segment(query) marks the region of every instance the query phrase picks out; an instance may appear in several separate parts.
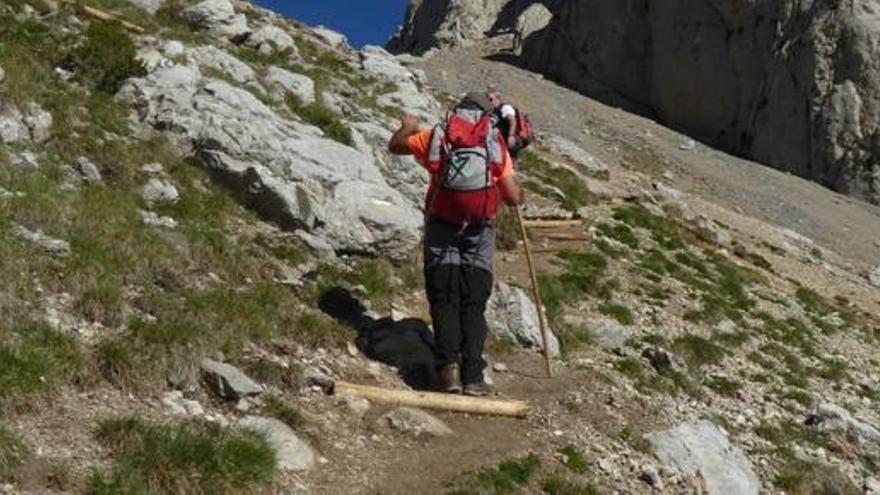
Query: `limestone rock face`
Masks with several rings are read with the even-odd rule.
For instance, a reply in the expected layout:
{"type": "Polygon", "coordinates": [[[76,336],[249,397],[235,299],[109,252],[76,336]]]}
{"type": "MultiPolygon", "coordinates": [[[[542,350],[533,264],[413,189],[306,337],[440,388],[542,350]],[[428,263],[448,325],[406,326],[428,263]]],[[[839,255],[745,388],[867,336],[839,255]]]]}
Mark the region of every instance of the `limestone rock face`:
{"type": "Polygon", "coordinates": [[[197,69],[185,65],[159,69],[145,78],[130,80],[119,96],[132,102],[139,110],[141,119],[156,129],[173,131],[187,146],[192,147],[198,160],[220,180],[232,187],[245,205],[285,228],[306,230],[324,239],[338,251],[402,255],[417,244],[421,216],[413,203],[389,185],[372,156],[324,137],[318,128],[283,118],[247,91],[219,80],[203,77],[197,69]]]}
{"type": "Polygon", "coordinates": [[[523,57],[530,67],[590,95],[648,113],[706,143],[798,175],[854,196],[880,203],[880,11],[875,0],[850,0],[839,2],[708,0],[677,0],[661,2],[646,0],[586,0],[564,2],[548,28],[526,40],[523,57]]]}
{"type": "Polygon", "coordinates": [[[422,53],[433,47],[462,46],[470,44],[485,37],[485,33],[492,28],[508,0],[411,0],[406,12],[403,26],[389,43],[389,49],[396,52],[405,52],[422,53]]]}

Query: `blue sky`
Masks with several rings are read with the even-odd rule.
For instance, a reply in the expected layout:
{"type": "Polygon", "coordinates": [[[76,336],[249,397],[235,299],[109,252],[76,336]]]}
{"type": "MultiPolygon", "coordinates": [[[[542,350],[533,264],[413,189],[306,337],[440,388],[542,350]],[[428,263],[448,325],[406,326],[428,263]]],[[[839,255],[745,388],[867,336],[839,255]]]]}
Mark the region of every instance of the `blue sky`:
{"type": "Polygon", "coordinates": [[[322,25],[345,34],[353,46],[360,47],[366,44],[374,44],[383,45],[395,31],[402,21],[408,0],[256,0],[260,5],[311,25],[322,25]]]}

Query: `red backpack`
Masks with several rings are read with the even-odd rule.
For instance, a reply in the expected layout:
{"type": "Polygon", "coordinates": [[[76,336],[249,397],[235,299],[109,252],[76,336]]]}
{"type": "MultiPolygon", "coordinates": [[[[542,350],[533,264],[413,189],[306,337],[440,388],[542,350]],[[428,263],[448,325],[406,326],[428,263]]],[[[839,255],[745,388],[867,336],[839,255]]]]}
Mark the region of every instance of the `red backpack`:
{"type": "Polygon", "coordinates": [[[529,145],[534,139],[534,129],[527,114],[516,107],[516,118],[517,136],[523,143],[523,148],[529,145]]]}
{"type": "Polygon", "coordinates": [[[505,143],[497,128],[492,125],[491,114],[476,109],[458,108],[449,114],[445,123],[436,127],[433,132],[427,165],[429,172],[434,176],[428,196],[427,210],[429,214],[447,222],[459,224],[474,224],[485,223],[495,218],[499,200],[499,194],[495,185],[496,179],[503,172],[505,143]]]}

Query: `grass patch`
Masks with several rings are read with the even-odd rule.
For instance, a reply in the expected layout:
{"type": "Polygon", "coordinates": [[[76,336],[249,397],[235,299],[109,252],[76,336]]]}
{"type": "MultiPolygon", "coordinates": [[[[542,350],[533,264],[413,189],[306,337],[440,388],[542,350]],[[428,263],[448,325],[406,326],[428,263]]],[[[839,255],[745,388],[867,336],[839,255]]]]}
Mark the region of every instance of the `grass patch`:
{"type": "Polygon", "coordinates": [[[31,451],[22,439],[1,423],[0,424],[0,480],[15,480],[18,468],[30,457],[31,451]]]}
{"type": "Polygon", "coordinates": [[[720,395],[731,398],[736,398],[739,392],[742,388],[742,384],[734,380],[724,377],[714,377],[706,382],[706,386],[708,387],[720,395]]]}
{"type": "Polygon", "coordinates": [[[275,394],[271,394],[264,397],[264,410],[270,416],[281,421],[291,428],[296,431],[301,431],[306,422],[304,417],[300,411],[295,408],[288,402],[275,394]]]}
{"type": "Polygon", "coordinates": [[[327,137],[345,145],[350,146],[353,144],[351,131],[334,111],[325,105],[321,100],[320,95],[316,98],[315,102],[305,105],[296,95],[288,94],[286,98],[286,103],[289,109],[294,113],[300,116],[304,121],[321,129],[327,137]]]}
{"type": "Polygon", "coordinates": [[[263,493],[276,474],[275,454],[262,437],[249,432],[203,422],[185,422],[160,425],[149,424],[138,418],[123,418],[102,421],[97,430],[97,437],[114,452],[114,464],[106,471],[95,471],[89,479],[89,492],[99,494],[122,493],[263,493]]]}
{"type": "Polygon", "coordinates": [[[859,495],[863,492],[847,476],[834,466],[799,460],[791,460],[784,465],[774,479],[774,485],[788,494],[795,495],[814,495],[823,494],[846,495],[859,495]]]}
{"type": "Polygon", "coordinates": [[[567,210],[574,211],[581,207],[595,203],[595,199],[586,186],[582,177],[566,167],[552,164],[533,151],[527,150],[520,155],[517,165],[519,170],[523,172],[528,176],[538,179],[544,184],[562,192],[561,206],[567,210]]]}
{"type": "Polygon", "coordinates": [[[791,386],[803,389],[809,388],[809,380],[810,370],[804,365],[799,357],[781,345],[772,342],[762,346],[760,350],[764,353],[777,359],[784,365],[787,371],[786,373],[779,373],[784,383],[791,386]]]}
{"type": "Polygon", "coordinates": [[[635,321],[635,317],[632,311],[626,306],[608,301],[606,301],[597,307],[598,312],[613,318],[623,325],[632,325],[635,321]]]}
{"type": "Polygon", "coordinates": [[[596,231],[603,236],[615,240],[620,243],[625,245],[632,249],[638,248],[639,242],[632,230],[628,225],[619,223],[614,225],[611,225],[603,222],[596,225],[596,231]]]}
{"type": "Polygon", "coordinates": [[[586,253],[566,252],[557,254],[556,261],[563,266],[564,272],[556,277],[546,274],[539,275],[539,281],[547,312],[551,320],[557,317],[565,303],[580,299],[586,294],[606,299],[610,298],[615,286],[614,282],[605,280],[604,276],[608,267],[607,259],[603,253],[595,250],[586,253]]]}
{"type": "Polygon", "coordinates": [[[814,402],[811,394],[804,390],[796,388],[790,388],[782,391],[778,394],[780,398],[794,401],[807,408],[812,406],[814,402]]]}
{"type": "Polygon", "coordinates": [[[563,464],[572,471],[579,474],[583,474],[588,470],[589,464],[583,453],[578,449],[572,445],[567,445],[558,451],[561,455],[563,464]]]}
{"type": "Polygon", "coordinates": [[[72,337],[55,331],[42,324],[20,324],[4,331],[0,328],[4,341],[0,346],[0,408],[22,406],[36,399],[50,397],[63,383],[76,383],[85,367],[85,359],[76,340],[72,337]]]}
{"type": "Polygon", "coordinates": [[[587,327],[563,323],[554,325],[555,331],[560,343],[560,350],[563,355],[566,355],[572,351],[577,349],[582,346],[591,344],[595,341],[595,337],[592,331],[587,327]]]}
{"type": "Polygon", "coordinates": [[[543,491],[549,495],[600,495],[601,492],[589,483],[582,483],[570,481],[558,476],[550,476],[544,480],[541,486],[543,491]]]}
{"type": "Polygon", "coordinates": [[[838,327],[830,324],[828,319],[835,316],[846,326],[856,326],[857,315],[855,311],[850,308],[846,298],[835,298],[833,303],[810,288],[800,287],[795,291],[795,297],[803,307],[813,322],[827,334],[831,334],[837,331],[838,327]]]}
{"type": "Polygon", "coordinates": [[[526,486],[542,462],[534,453],[524,457],[504,461],[494,468],[486,469],[475,474],[463,482],[455,489],[450,492],[452,495],[493,494],[501,495],[510,493],[522,486],[526,486]]]}
{"type": "Polygon", "coordinates": [[[710,340],[700,336],[689,334],[677,338],[673,341],[672,346],[673,351],[682,356],[689,366],[693,368],[699,368],[708,364],[718,363],[724,358],[727,353],[724,349],[710,340]]]}
{"type": "Polygon", "coordinates": [[[613,218],[632,227],[645,229],[650,233],[653,240],[662,247],[668,250],[684,249],[686,245],[680,236],[676,227],[666,219],[650,212],[644,206],[638,205],[632,206],[619,207],[614,210],[613,218]]]}

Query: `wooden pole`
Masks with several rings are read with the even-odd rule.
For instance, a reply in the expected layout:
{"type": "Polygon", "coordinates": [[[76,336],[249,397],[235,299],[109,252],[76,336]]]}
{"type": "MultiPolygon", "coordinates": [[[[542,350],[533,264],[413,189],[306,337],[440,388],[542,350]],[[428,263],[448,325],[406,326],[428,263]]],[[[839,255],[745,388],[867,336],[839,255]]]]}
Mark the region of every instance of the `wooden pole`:
{"type": "Polygon", "coordinates": [[[144,33],[144,28],[119,18],[107,12],[80,3],[75,0],[61,0],[65,3],[70,4],[82,9],[83,12],[91,17],[101,20],[109,21],[110,20],[117,20],[126,28],[139,34],[144,33]]]}
{"type": "Polygon", "coordinates": [[[528,403],[521,401],[505,401],[451,394],[408,390],[390,389],[361,385],[339,381],[334,384],[333,394],[350,394],[378,402],[398,404],[406,406],[478,414],[504,416],[521,418],[526,416],[529,408],[528,403]]]}
{"type": "Polygon", "coordinates": [[[522,217],[521,208],[517,205],[515,209],[526,256],[532,283],[534,296],[540,324],[543,347],[543,351],[547,376],[553,378],[553,372],[551,360],[549,352],[549,330],[546,325],[536,272],[531,254],[530,246],[526,229],[525,223],[522,217]]]}

